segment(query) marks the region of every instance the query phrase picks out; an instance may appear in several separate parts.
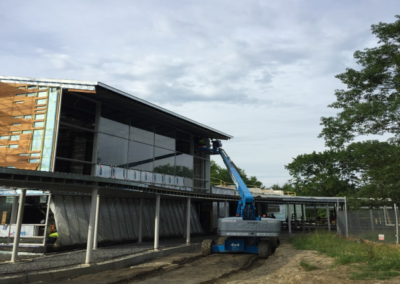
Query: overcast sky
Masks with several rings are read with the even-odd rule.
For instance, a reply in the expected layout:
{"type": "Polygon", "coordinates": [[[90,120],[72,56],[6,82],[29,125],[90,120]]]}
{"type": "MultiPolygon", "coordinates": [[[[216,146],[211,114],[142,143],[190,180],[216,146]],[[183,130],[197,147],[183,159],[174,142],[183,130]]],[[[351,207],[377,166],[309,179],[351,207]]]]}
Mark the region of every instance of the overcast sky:
{"type": "MultiPolygon", "coordinates": [[[[277,183],[282,185],[291,177],[283,167],[301,154],[324,150],[324,140],[317,138],[321,130],[320,117],[335,115],[327,106],[335,100],[334,90],[345,87],[334,76],[345,71],[346,67],[357,67],[353,58],[354,51],[375,46],[377,42],[370,29],[371,24],[395,22],[395,14],[400,14],[400,1],[375,1],[362,0],[333,1],[213,0],[191,1],[187,0],[105,1],[0,1],[0,75],[100,81],[234,136],[232,140],[223,142],[225,149],[237,166],[244,169],[248,175],[255,176],[267,186],[277,183]]],[[[215,160],[222,165],[221,158],[215,160]]]]}

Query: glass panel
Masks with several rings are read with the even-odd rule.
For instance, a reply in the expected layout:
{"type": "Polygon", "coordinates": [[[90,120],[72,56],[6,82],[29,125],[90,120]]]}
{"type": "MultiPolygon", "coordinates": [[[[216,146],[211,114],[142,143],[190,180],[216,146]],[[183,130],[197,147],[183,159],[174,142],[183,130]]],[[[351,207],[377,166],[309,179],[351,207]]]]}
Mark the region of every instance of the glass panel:
{"type": "Polygon", "coordinates": [[[175,175],[177,176],[189,178],[193,178],[193,156],[177,152],[176,155],[176,166],[175,175]]]}
{"type": "Polygon", "coordinates": [[[131,115],[130,139],[133,140],[145,143],[152,145],[154,145],[154,122],[145,118],[139,116],[133,115],[131,115]]]}
{"type": "Polygon", "coordinates": [[[0,145],[0,148],[5,148],[7,146],[5,145],[0,145]]]}
{"type": "Polygon", "coordinates": [[[26,115],[25,114],[24,119],[31,119],[32,117],[32,115],[26,115]]]}
{"type": "Polygon", "coordinates": [[[24,103],[24,101],[16,101],[15,104],[20,104],[24,103]]]}
{"type": "MultiPolygon", "coordinates": [[[[36,116],[35,114],[35,119],[38,120],[44,119],[45,115],[46,114],[37,114],[36,116]]],[[[25,117],[26,119],[26,116],[25,117]]]]}
{"type": "Polygon", "coordinates": [[[191,136],[190,134],[178,131],[176,133],[176,138],[182,140],[189,142],[191,141],[191,136]]]}
{"type": "Polygon", "coordinates": [[[17,97],[25,96],[25,93],[21,94],[16,94],[17,97]]]}
{"type": "Polygon", "coordinates": [[[0,136],[0,140],[4,140],[7,139],[8,141],[9,137],[10,136],[0,136]]]}
{"type": "Polygon", "coordinates": [[[30,156],[33,157],[37,157],[41,155],[40,153],[31,153],[30,156]]]}
{"type": "Polygon", "coordinates": [[[33,132],[30,130],[24,130],[23,129],[22,134],[29,134],[33,132]]]}
{"type": "Polygon", "coordinates": [[[91,162],[92,160],[93,147],[94,133],[70,127],[64,125],[60,125],[57,145],[57,149],[56,153],[57,157],[61,157],[66,158],[91,162]]]}
{"type": "Polygon", "coordinates": [[[34,128],[41,127],[45,126],[44,125],[44,122],[35,122],[33,125],[34,128]]]}
{"type": "Polygon", "coordinates": [[[49,87],[45,86],[39,86],[39,90],[47,89],[49,87]]]}
{"type": "Polygon", "coordinates": [[[175,139],[168,137],[157,134],[155,134],[155,146],[156,146],[172,150],[175,150],[175,139]]]}
{"type": "Polygon", "coordinates": [[[40,161],[40,159],[31,159],[30,158],[29,163],[39,163],[40,161]]]}
{"type": "Polygon", "coordinates": [[[46,104],[47,99],[39,99],[37,100],[36,101],[37,106],[38,105],[41,104],[46,104]]]}
{"type": "Polygon", "coordinates": [[[20,139],[20,135],[11,135],[11,139],[9,140],[13,141],[16,141],[20,139]]]}
{"type": "MultiPolygon", "coordinates": [[[[54,140],[55,130],[56,116],[58,101],[58,88],[51,88],[50,91],[48,101],[48,106],[46,118],[46,125],[44,139],[40,169],[40,170],[45,171],[50,171],[54,140]]],[[[36,115],[37,117],[42,115],[36,115]]],[[[44,114],[43,117],[44,119],[44,114]]]]}
{"type": "Polygon", "coordinates": [[[173,151],[168,150],[156,147],[155,148],[155,155],[154,168],[154,172],[159,173],[174,175],[175,173],[175,152],[173,151]]]}
{"type": "Polygon", "coordinates": [[[9,145],[9,148],[14,148],[12,149],[18,148],[18,145],[17,144],[16,144],[9,145]]]}
{"type": "Polygon", "coordinates": [[[14,134],[18,133],[19,135],[20,131],[11,131],[12,134],[14,134]]]}
{"type": "Polygon", "coordinates": [[[33,133],[32,144],[31,149],[32,151],[41,150],[42,148],[42,141],[44,130],[34,130],[33,133]]]}
{"type": "Polygon", "coordinates": [[[22,116],[13,116],[13,118],[22,118],[22,116]]]}
{"type": "Polygon", "coordinates": [[[191,152],[191,143],[186,141],[180,140],[176,140],[176,151],[182,152],[183,153],[190,154],[191,152]]]}
{"type": "Polygon", "coordinates": [[[102,104],[100,121],[99,128],[100,132],[109,134],[117,136],[128,139],[129,137],[129,115],[128,113],[117,108],[111,107],[105,104],[102,104]]]}
{"type": "Polygon", "coordinates": [[[148,171],[153,171],[153,159],[154,147],[149,145],[132,141],[129,141],[129,146],[128,163],[127,167],[130,168],[148,171]]]}
{"type": "Polygon", "coordinates": [[[27,153],[21,153],[23,154],[19,154],[19,156],[29,156],[29,154],[27,153]]]}
{"type": "Polygon", "coordinates": [[[27,89],[36,89],[38,87],[36,86],[28,86],[27,89]]]}
{"type": "Polygon", "coordinates": [[[21,126],[21,123],[15,123],[13,124],[11,125],[13,126],[21,126]]]}
{"type": "Polygon", "coordinates": [[[56,158],[55,168],[55,172],[62,172],[78,174],[85,175],[91,175],[91,169],[92,165],[83,163],[68,161],[57,159],[56,158]]]}
{"type": "Polygon", "coordinates": [[[90,129],[94,129],[95,123],[96,103],[74,96],[68,93],[63,93],[61,106],[60,121],[73,125],[82,127],[90,129]]]}
{"type": "Polygon", "coordinates": [[[46,97],[47,95],[47,91],[43,92],[38,92],[38,97],[46,97]]]}
{"type": "Polygon", "coordinates": [[[194,178],[199,179],[205,179],[205,160],[197,158],[194,158],[194,178]]]}
{"type": "Polygon", "coordinates": [[[27,97],[32,97],[36,96],[36,93],[27,93],[27,97]]]}
{"type": "Polygon", "coordinates": [[[97,163],[101,164],[121,167],[125,167],[127,162],[128,150],[128,140],[104,134],[98,133],[98,144],[97,163]]]}

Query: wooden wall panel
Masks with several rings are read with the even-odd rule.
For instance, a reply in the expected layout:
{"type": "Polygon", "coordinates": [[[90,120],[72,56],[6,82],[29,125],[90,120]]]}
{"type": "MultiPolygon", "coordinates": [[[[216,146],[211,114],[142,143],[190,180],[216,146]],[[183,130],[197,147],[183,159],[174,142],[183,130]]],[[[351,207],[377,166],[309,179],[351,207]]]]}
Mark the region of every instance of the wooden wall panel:
{"type": "MultiPolygon", "coordinates": [[[[42,151],[31,151],[33,130],[44,129],[46,126],[34,128],[34,122],[45,122],[43,119],[39,120],[35,120],[35,114],[46,114],[47,110],[47,104],[37,104],[38,99],[48,99],[48,88],[43,86],[30,89],[29,88],[33,86],[18,84],[0,83],[0,136],[20,135],[20,139],[15,141],[8,139],[0,139],[0,167],[13,167],[21,169],[37,170],[40,164],[40,156],[31,157],[31,154],[38,153],[42,151]],[[46,96],[38,97],[38,92],[46,92],[46,96]],[[30,163],[30,159],[38,159],[37,163],[30,163]],[[18,148],[10,148],[10,145],[18,145],[18,148]],[[30,131],[30,133],[22,134],[22,131],[30,131]],[[15,103],[20,101],[24,103],[15,103]]],[[[45,95],[43,93],[39,95],[45,95]]]]}

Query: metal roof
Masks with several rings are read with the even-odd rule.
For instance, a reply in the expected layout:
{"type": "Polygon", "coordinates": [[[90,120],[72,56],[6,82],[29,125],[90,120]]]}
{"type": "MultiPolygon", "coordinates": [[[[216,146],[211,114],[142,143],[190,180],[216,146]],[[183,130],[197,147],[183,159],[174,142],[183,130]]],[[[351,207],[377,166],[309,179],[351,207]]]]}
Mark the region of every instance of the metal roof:
{"type": "Polygon", "coordinates": [[[153,109],[157,110],[173,117],[207,130],[218,134],[220,139],[230,139],[234,137],[223,132],[185,117],[137,97],[117,89],[101,82],[95,81],[82,81],[74,80],[58,79],[36,78],[25,77],[5,76],[0,75],[0,82],[5,83],[29,84],[36,85],[42,85],[58,87],[65,89],[95,90],[96,85],[135,101],[153,109]]]}

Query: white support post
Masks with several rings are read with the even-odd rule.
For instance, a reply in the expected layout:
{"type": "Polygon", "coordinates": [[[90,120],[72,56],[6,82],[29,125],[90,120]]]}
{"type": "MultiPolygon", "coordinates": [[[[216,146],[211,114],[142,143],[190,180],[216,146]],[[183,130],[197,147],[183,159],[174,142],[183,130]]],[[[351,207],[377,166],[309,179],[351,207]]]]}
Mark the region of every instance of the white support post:
{"type": "Polygon", "coordinates": [[[51,198],[51,194],[49,194],[47,200],[47,206],[45,220],[44,233],[43,246],[47,245],[46,244],[48,228],[48,223],[50,207],[51,198]]]}
{"type": "Polygon", "coordinates": [[[97,249],[98,247],[98,226],[99,212],[100,200],[100,196],[101,195],[97,194],[96,201],[96,207],[95,218],[94,235],[93,245],[93,249],[97,249]]]}
{"type": "MultiPolygon", "coordinates": [[[[18,203],[18,197],[15,195],[13,198],[13,203],[11,213],[10,219],[10,223],[8,229],[8,233],[7,244],[11,243],[10,242],[10,236],[12,224],[15,224],[16,220],[17,209],[18,203]]],[[[16,195],[16,192],[15,193],[16,195]]]]}
{"type": "Polygon", "coordinates": [[[139,213],[139,222],[138,239],[138,243],[142,243],[143,227],[143,207],[144,199],[142,198],[140,198],[139,213]]]}
{"type": "Polygon", "coordinates": [[[330,213],[329,206],[327,203],[326,207],[327,221],[328,227],[328,231],[331,231],[330,218],[330,213]]]}
{"type": "Polygon", "coordinates": [[[85,264],[89,264],[92,262],[93,242],[94,231],[95,223],[95,219],[97,203],[98,188],[97,187],[92,189],[91,202],[90,217],[88,230],[87,245],[86,255],[85,264]]]}
{"type": "Polygon", "coordinates": [[[291,215],[290,208],[290,204],[287,204],[287,209],[288,213],[287,211],[288,218],[287,216],[288,220],[288,225],[287,223],[288,227],[288,231],[290,235],[292,231],[291,230],[291,215]]]}
{"type": "MultiPolygon", "coordinates": [[[[189,245],[190,243],[190,225],[191,207],[191,198],[187,198],[187,212],[186,220],[187,218],[186,229],[186,244],[189,245]]],[[[217,202],[218,206],[219,206],[219,201],[218,204],[217,202]]]]}
{"type": "Polygon", "coordinates": [[[154,250],[158,250],[159,248],[159,234],[160,216],[160,194],[157,194],[156,197],[156,203],[155,216],[155,220],[154,239],[154,250]]]}
{"type": "Polygon", "coordinates": [[[228,217],[229,213],[228,212],[228,203],[225,199],[224,204],[224,217],[228,217]]]}
{"type": "Polygon", "coordinates": [[[20,238],[22,222],[24,210],[26,193],[26,189],[21,189],[21,194],[20,194],[18,211],[16,227],[16,231],[14,236],[14,240],[12,254],[11,262],[14,263],[18,260],[18,253],[20,238]]]}

